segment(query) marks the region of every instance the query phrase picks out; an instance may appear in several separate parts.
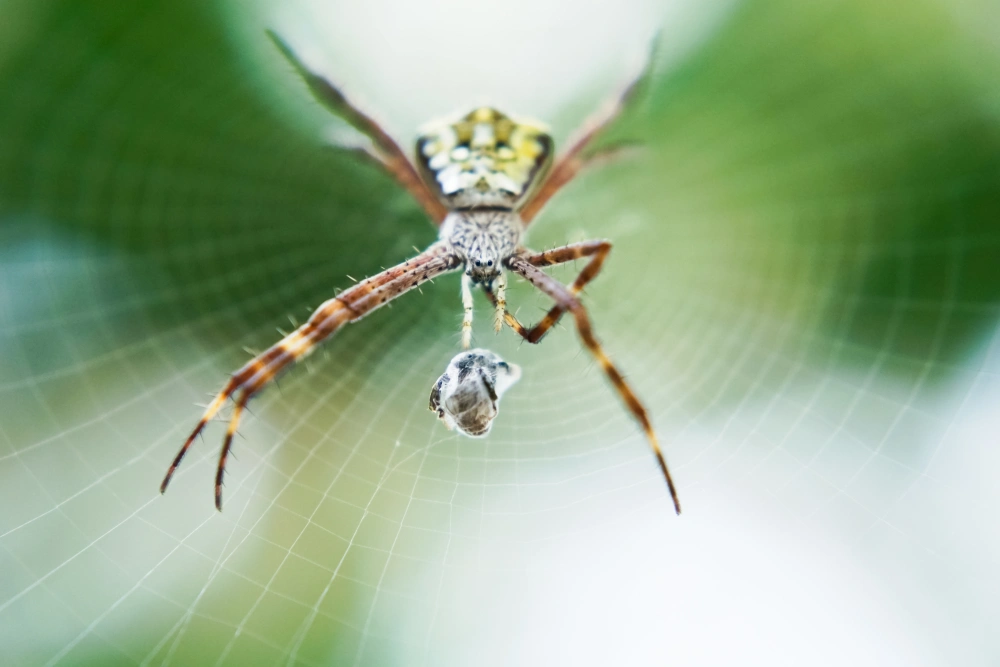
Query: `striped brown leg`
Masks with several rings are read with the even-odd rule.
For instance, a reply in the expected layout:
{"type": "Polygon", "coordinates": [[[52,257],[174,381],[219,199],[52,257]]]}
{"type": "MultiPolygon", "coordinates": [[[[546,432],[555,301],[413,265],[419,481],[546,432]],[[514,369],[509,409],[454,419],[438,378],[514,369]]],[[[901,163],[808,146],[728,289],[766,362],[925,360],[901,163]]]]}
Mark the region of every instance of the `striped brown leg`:
{"type": "Polygon", "coordinates": [[[569,141],[568,148],[557,159],[552,169],[539,189],[521,209],[520,216],[525,225],[529,225],[546,203],[565,185],[569,182],[583,169],[588,166],[606,162],[629,148],[627,144],[609,146],[595,150],[591,146],[593,140],[614,121],[616,120],[634,96],[642,83],[649,78],[654,60],[656,43],[654,39],[653,48],[642,70],[628,82],[621,91],[584,122],[569,141]]]}
{"type": "Polygon", "coordinates": [[[257,356],[232,375],[229,381],[208,406],[200,420],[171,463],[160,487],[161,493],[165,491],[172,477],[194,440],[230,397],[239,392],[234,410],[230,418],[218,465],[215,488],[216,507],[221,511],[221,491],[225,465],[240,418],[249,399],[278,375],[283,370],[311,351],[344,324],[355,321],[399,296],[415,288],[424,282],[458,267],[461,260],[446,251],[442,245],[436,244],[416,257],[357,284],[321,305],[303,325],[257,356]]]}
{"type": "Polygon", "coordinates": [[[377,162],[402,186],[411,194],[424,209],[436,225],[441,224],[449,210],[443,205],[420,177],[410,160],[391,136],[373,119],[349,101],[345,95],[334,85],[321,75],[309,69],[277,34],[269,30],[268,34],[279,50],[305,82],[316,99],[334,114],[341,117],[373,142],[375,151],[366,151],[377,162]]]}
{"type": "Polygon", "coordinates": [[[580,336],[584,344],[596,359],[622,398],[627,407],[641,425],[659,464],[666,481],[676,512],[680,513],[680,504],[674,484],[654,430],[646,410],[622,375],[607,356],[595,336],[586,310],[572,290],[545,273],[522,256],[515,256],[507,261],[508,268],[523,277],[541,291],[556,301],[559,306],[573,315],[580,336]]]}
{"type": "MultiPolygon", "coordinates": [[[[599,272],[612,246],[609,241],[586,241],[560,247],[540,253],[524,255],[524,259],[535,267],[552,266],[585,257],[593,257],[587,264],[569,288],[575,297],[599,272]]],[[[503,319],[512,329],[530,343],[538,343],[552,326],[554,326],[565,312],[565,308],[557,302],[539,323],[530,328],[526,328],[509,312],[503,311],[503,319]]],[[[483,287],[495,307],[499,308],[498,300],[489,288],[483,287]]]]}

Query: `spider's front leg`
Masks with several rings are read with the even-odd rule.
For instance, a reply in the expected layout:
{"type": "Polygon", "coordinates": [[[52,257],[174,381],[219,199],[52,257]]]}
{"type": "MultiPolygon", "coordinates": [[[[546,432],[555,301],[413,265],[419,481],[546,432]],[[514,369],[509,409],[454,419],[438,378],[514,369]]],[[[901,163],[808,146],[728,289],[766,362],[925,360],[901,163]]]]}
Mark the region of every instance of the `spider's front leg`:
{"type": "Polygon", "coordinates": [[[680,502],[671,475],[646,410],[620,372],[611,361],[594,335],[587,311],[572,290],[534,266],[525,256],[516,255],[506,261],[507,267],[527,280],[538,289],[553,299],[562,310],[573,315],[579,335],[584,344],[596,359],[632,414],[642,426],[651,447],[656,457],[667,484],[676,512],[680,514],[680,502]]]}
{"type": "Polygon", "coordinates": [[[316,99],[334,114],[339,116],[373,142],[375,151],[364,151],[414,197],[431,218],[435,225],[439,225],[447,215],[448,210],[422,180],[410,160],[397,143],[376,121],[349,100],[341,90],[321,75],[308,68],[290,47],[275,32],[268,30],[268,35],[282,54],[305,82],[316,99]]]}
{"type": "Polygon", "coordinates": [[[311,351],[344,324],[355,321],[399,296],[442,274],[453,270],[460,265],[460,259],[438,242],[416,257],[357,284],[321,305],[304,324],[250,361],[236,372],[208,406],[196,427],[175,456],[161,484],[161,494],[165,491],[174,473],[195,439],[231,396],[238,394],[235,407],[229,421],[218,464],[215,485],[215,502],[217,509],[221,510],[221,492],[226,462],[241,415],[249,399],[276,377],[280,372],[311,351]]]}
{"type": "MultiPolygon", "coordinates": [[[[610,242],[601,240],[571,244],[543,252],[523,255],[524,259],[535,267],[542,267],[560,264],[585,257],[593,257],[569,288],[573,295],[578,295],[585,286],[596,277],[612,247],[610,242]]],[[[538,343],[543,337],[558,321],[567,310],[558,303],[553,306],[539,323],[532,327],[528,328],[521,324],[514,315],[505,310],[505,301],[493,293],[488,287],[484,286],[484,290],[497,310],[497,316],[528,342],[534,344],[538,343]]]]}

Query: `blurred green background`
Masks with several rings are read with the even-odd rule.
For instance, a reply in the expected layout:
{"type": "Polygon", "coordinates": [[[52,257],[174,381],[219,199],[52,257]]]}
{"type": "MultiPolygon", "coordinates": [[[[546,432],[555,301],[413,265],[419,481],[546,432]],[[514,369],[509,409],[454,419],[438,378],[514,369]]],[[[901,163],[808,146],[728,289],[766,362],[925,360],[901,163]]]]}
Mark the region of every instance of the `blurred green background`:
{"type": "MultiPolygon", "coordinates": [[[[1000,8],[976,0],[648,2],[582,8],[573,3],[319,3],[6,0],[0,3],[0,647],[5,664],[355,664],[368,665],[633,664],[990,665],[1000,660],[998,485],[1000,418],[1000,8]],[[636,158],[584,175],[551,203],[531,231],[534,248],[603,236],[616,243],[610,261],[586,294],[598,332],[652,411],[686,509],[676,519],[644,440],[566,324],[535,348],[492,333],[486,306],[480,301],[475,338],[525,369],[487,440],[467,440],[445,431],[425,408],[430,387],[459,346],[458,278],[450,276],[341,332],[320,352],[254,401],[236,444],[221,515],[212,506],[212,477],[223,428],[212,424],[162,498],[158,481],[210,395],[248,357],[354,277],[370,275],[435,239],[420,210],[383,175],[323,142],[344,125],[322,112],[263,34],[274,26],[315,64],[364,99],[408,143],[421,122],[486,101],[549,122],[559,141],[612,89],[658,27],[663,41],[653,82],[607,136],[645,144],[636,158]]],[[[517,284],[508,298],[529,321],[548,304],[517,284]]]]}

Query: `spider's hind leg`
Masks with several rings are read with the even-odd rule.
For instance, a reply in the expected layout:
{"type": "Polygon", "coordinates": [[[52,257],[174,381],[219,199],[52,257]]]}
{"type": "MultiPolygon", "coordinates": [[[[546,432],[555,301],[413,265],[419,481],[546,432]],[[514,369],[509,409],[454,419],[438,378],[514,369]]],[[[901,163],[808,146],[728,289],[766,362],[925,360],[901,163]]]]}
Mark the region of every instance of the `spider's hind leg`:
{"type": "Polygon", "coordinates": [[[272,30],[266,32],[277,48],[305,82],[316,99],[330,111],[343,119],[373,142],[371,147],[348,147],[377,163],[405,189],[414,197],[436,225],[440,224],[448,213],[447,209],[437,198],[420,177],[410,160],[397,143],[375,120],[350,101],[340,89],[324,77],[310,69],[287,43],[272,30]]]}
{"type": "Polygon", "coordinates": [[[649,54],[643,65],[620,90],[585,121],[569,140],[567,149],[559,156],[545,180],[520,212],[523,223],[528,225],[551,198],[585,168],[612,160],[629,148],[629,144],[613,144],[609,146],[595,148],[593,141],[617,119],[651,76],[656,57],[659,40],[658,36],[653,39],[649,54]]]}

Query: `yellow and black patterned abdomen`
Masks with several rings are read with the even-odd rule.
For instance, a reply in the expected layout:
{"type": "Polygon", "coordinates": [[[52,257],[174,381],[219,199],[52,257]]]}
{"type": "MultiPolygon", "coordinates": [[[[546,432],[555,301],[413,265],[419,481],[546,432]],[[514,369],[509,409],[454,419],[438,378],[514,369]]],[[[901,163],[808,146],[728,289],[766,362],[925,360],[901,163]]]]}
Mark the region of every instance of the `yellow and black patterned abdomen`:
{"type": "Polygon", "coordinates": [[[459,121],[431,128],[418,138],[416,148],[417,159],[429,184],[451,207],[502,206],[515,208],[524,201],[551,162],[553,141],[541,126],[515,121],[492,108],[483,107],[473,111],[459,121]]]}

